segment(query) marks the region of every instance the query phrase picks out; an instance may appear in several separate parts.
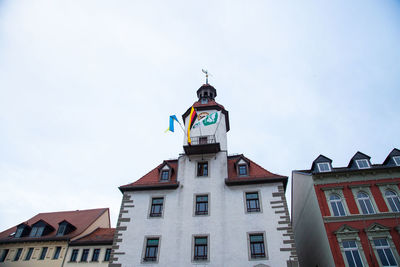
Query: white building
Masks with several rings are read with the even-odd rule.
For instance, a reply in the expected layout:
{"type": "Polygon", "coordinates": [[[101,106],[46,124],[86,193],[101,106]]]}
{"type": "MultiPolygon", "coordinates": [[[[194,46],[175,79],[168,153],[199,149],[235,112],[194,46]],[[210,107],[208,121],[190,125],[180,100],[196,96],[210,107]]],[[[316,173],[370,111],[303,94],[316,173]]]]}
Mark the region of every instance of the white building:
{"type": "MultiPolygon", "coordinates": [[[[166,160],[137,181],[120,187],[123,197],[114,242],[110,266],[275,266],[297,266],[293,236],[285,196],[287,177],[273,174],[242,155],[228,156],[227,149],[227,133],[229,129],[229,120],[228,113],[223,106],[215,102],[216,90],[210,84],[205,84],[197,92],[199,100],[192,105],[198,115],[190,134],[192,144],[188,144],[188,135],[184,137],[184,153],[175,160],[166,160]]],[[[183,115],[187,133],[190,122],[191,107],[183,115]]]]}

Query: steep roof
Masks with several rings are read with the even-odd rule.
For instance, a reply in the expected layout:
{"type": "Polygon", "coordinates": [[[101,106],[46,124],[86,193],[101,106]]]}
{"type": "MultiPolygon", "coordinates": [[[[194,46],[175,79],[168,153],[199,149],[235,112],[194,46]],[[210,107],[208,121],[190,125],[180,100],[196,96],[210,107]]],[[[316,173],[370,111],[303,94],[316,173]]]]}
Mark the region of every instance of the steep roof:
{"type": "Polygon", "coordinates": [[[265,169],[253,161],[249,159],[242,154],[240,155],[228,156],[228,177],[225,181],[226,185],[231,185],[254,184],[262,183],[279,182],[283,182],[285,188],[286,188],[288,177],[276,174],[273,173],[265,169]],[[236,163],[240,158],[242,158],[249,163],[248,170],[248,176],[239,176],[237,172],[236,163]]]}
{"type": "Polygon", "coordinates": [[[98,209],[81,210],[71,211],[52,212],[46,213],[40,213],[23,223],[31,227],[34,224],[41,220],[45,222],[55,229],[48,234],[40,237],[31,237],[27,236],[25,237],[15,238],[12,234],[16,232],[17,226],[21,224],[21,223],[4,231],[0,233],[0,243],[18,242],[35,241],[62,240],[68,240],[73,237],[77,236],[83,232],[103,214],[108,211],[108,208],[102,208],[98,209]],[[63,220],[67,221],[75,227],[76,229],[70,233],[62,236],[56,236],[58,228],[60,222],[65,221],[63,220]]]}
{"type": "Polygon", "coordinates": [[[132,183],[120,186],[119,188],[122,192],[127,191],[149,190],[158,188],[169,189],[177,188],[179,184],[177,180],[178,160],[166,160],[138,180],[132,183]],[[167,163],[171,168],[171,175],[169,181],[160,181],[160,168],[167,163]]]}
{"type": "Polygon", "coordinates": [[[85,236],[75,240],[70,243],[70,245],[78,245],[105,244],[112,244],[115,231],[115,228],[98,228],[86,236],[85,236]]]}

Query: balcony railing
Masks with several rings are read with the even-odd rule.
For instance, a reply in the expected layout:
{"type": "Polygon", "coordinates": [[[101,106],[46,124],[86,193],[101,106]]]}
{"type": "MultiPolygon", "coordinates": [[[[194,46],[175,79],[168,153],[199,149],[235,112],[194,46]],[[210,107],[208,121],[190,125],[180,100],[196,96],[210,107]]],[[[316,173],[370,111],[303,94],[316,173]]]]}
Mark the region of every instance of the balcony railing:
{"type": "Polygon", "coordinates": [[[189,155],[194,154],[201,154],[216,153],[220,151],[220,145],[216,140],[215,135],[207,135],[203,136],[196,136],[191,138],[191,145],[187,144],[189,145],[184,146],[185,153],[189,155]]]}

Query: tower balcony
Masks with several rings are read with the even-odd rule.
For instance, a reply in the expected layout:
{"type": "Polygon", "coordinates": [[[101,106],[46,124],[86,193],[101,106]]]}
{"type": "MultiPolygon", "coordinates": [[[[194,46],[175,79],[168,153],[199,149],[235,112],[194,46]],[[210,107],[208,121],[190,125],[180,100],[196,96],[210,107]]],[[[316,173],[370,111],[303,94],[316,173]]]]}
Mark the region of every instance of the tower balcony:
{"type": "Polygon", "coordinates": [[[191,145],[185,145],[184,148],[185,154],[189,155],[198,154],[205,154],[216,153],[220,151],[220,144],[216,142],[216,140],[215,135],[203,135],[205,136],[200,136],[192,137],[191,140],[191,145]]]}

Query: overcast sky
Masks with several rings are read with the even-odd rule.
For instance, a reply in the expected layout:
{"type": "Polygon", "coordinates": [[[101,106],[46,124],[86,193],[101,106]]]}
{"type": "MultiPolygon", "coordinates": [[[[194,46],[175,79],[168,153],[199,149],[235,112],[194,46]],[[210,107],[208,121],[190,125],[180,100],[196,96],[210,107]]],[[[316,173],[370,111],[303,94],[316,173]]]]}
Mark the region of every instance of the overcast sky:
{"type": "MultiPolygon", "coordinates": [[[[229,110],[231,130],[228,134],[228,153],[242,153],[270,171],[290,177],[293,169],[307,169],[320,153],[332,159],[334,166],[344,166],[356,152],[360,151],[372,157],[372,163],[381,163],[394,147],[400,148],[399,132],[400,66],[400,2],[395,0],[276,1],[11,1],[0,1],[0,232],[41,212],[110,207],[113,227],[117,219],[122,195],[117,187],[137,180],[165,159],[176,158],[182,151],[183,133],[165,134],[169,115],[175,114],[179,117],[197,100],[196,91],[204,82],[203,67],[213,74],[209,81],[217,90],[217,101],[229,110]]],[[[290,197],[290,185],[286,193],[290,197]]]]}

